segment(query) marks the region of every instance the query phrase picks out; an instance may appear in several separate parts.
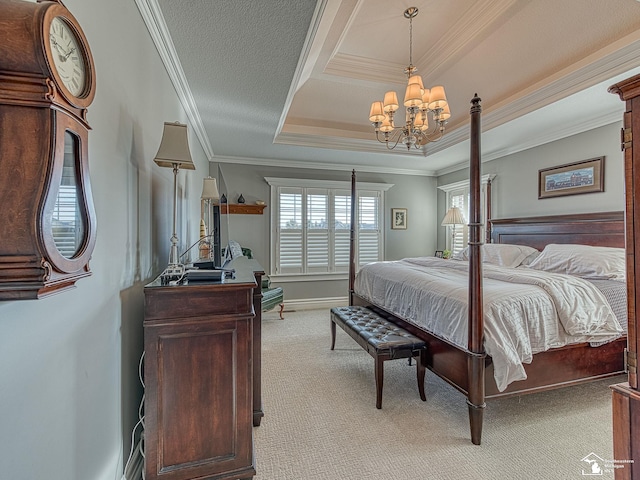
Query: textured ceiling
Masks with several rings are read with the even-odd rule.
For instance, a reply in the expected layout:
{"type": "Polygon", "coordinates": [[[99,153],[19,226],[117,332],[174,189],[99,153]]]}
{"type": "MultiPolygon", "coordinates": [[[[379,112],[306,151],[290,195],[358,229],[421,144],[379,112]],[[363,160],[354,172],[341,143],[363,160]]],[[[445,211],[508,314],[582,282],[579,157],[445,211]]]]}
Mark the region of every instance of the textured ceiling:
{"type": "Polygon", "coordinates": [[[435,175],[464,166],[468,155],[469,102],[476,91],[483,100],[483,159],[488,160],[622,119],[624,104],[606,91],[609,85],[640,70],[640,2],[633,0],[403,0],[395,3],[387,0],[235,0],[136,0],[161,53],[178,91],[207,154],[215,161],[328,168],[435,175]],[[408,153],[404,146],[390,152],[377,142],[368,118],[369,105],[393,88],[401,99],[407,81],[402,71],[409,61],[409,22],[402,13],[410,5],[420,9],[414,20],[412,58],[427,86],[444,84],[452,112],[444,139],[408,153]]]}

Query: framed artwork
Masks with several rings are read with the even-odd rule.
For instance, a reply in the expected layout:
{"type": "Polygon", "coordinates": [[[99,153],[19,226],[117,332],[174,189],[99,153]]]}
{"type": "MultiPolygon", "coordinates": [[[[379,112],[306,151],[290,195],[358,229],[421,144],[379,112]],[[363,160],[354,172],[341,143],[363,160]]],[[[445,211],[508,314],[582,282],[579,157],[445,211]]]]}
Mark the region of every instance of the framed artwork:
{"type": "Polygon", "coordinates": [[[538,199],[550,198],[569,195],[598,192],[604,192],[604,156],[587,160],[539,170],[538,185],[539,194],[538,199]]]}
{"type": "Polygon", "coordinates": [[[407,208],[391,208],[391,229],[407,229],[407,208]]]}
{"type": "Polygon", "coordinates": [[[437,250],[435,252],[435,257],[438,258],[444,258],[443,251],[437,250]]]}

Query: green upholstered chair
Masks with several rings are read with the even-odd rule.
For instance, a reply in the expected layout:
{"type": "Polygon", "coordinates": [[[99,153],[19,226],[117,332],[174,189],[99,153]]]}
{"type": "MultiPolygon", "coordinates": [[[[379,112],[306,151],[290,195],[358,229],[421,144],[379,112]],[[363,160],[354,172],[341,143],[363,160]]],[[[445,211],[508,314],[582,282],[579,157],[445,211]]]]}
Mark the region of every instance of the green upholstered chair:
{"type": "MultiPolygon", "coordinates": [[[[283,315],[284,309],[284,293],[282,287],[271,287],[271,281],[268,275],[264,275],[262,278],[262,297],[261,308],[263,312],[269,311],[273,309],[277,306],[280,308],[279,313],[280,319],[284,319],[283,315]]],[[[242,254],[248,258],[253,258],[251,249],[245,247],[241,247],[242,254]]],[[[225,252],[223,248],[222,256],[225,257],[225,252]]]]}

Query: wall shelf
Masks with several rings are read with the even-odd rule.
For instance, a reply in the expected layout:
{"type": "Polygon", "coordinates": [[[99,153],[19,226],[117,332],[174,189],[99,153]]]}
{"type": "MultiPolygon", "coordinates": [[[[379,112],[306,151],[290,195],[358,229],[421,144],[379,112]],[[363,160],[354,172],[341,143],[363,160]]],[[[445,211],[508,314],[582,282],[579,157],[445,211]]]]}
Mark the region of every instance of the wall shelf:
{"type": "Polygon", "coordinates": [[[266,205],[247,204],[221,204],[220,207],[221,214],[259,214],[263,214],[263,211],[266,205]]]}

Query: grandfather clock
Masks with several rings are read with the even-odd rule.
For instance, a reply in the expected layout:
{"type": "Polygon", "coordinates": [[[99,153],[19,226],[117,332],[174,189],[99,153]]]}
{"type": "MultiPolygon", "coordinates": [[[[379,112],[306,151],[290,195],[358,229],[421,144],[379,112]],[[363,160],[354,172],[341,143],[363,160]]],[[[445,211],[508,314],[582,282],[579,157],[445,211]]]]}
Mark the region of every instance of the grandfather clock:
{"type": "Polygon", "coordinates": [[[621,146],[624,153],[625,171],[625,210],[628,317],[627,356],[628,382],[612,386],[614,459],[634,462],[622,463],[615,470],[615,480],[640,479],[640,393],[637,373],[639,344],[638,328],[640,315],[640,74],[609,87],[609,92],[619,95],[625,103],[624,124],[621,133],[621,146]]]}
{"type": "Polygon", "coordinates": [[[87,108],[93,100],[96,86],[93,60],[85,35],[76,20],[60,0],[31,2],[20,0],[0,0],[0,172],[0,300],[35,299],[73,287],[77,280],[90,275],[89,260],[95,243],[96,225],[88,168],[88,137],[87,108]]]}

